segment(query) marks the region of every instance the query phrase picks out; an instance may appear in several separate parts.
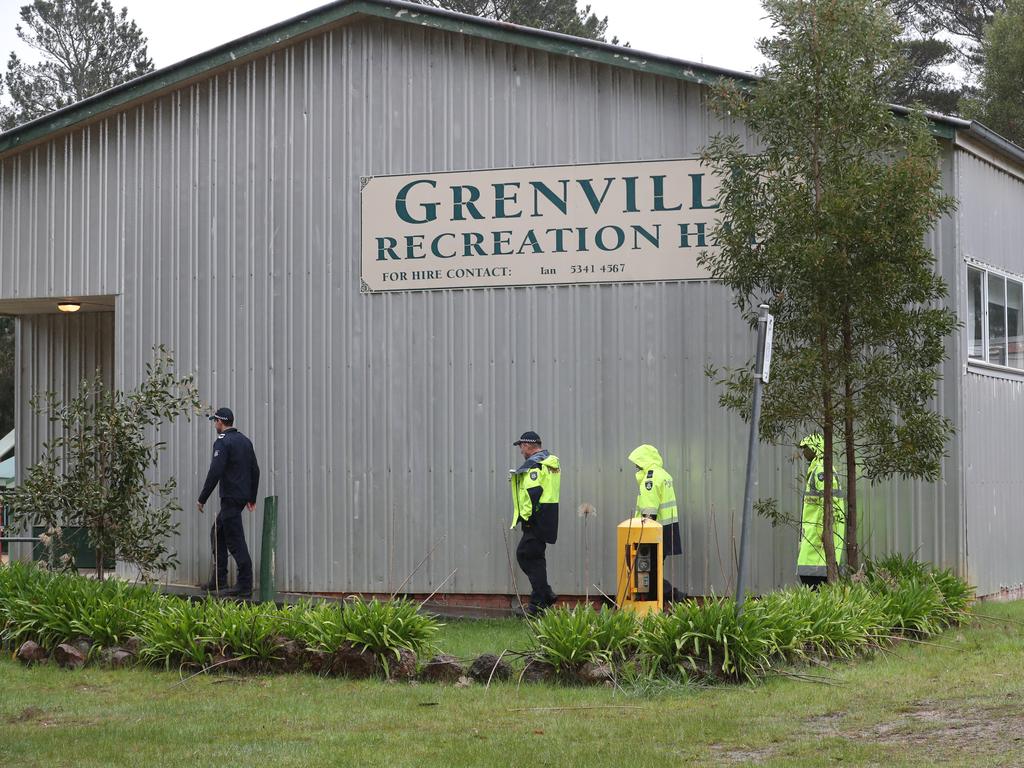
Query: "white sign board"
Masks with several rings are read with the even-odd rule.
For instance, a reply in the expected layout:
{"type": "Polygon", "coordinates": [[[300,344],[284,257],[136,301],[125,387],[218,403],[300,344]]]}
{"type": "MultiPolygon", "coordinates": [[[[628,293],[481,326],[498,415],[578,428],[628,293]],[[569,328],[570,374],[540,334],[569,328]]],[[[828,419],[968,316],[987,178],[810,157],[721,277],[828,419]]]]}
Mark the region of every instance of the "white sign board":
{"type": "Polygon", "coordinates": [[[717,218],[717,179],[697,158],[623,163],[521,168],[364,178],[361,196],[361,271],[364,291],[377,291],[705,279],[709,276],[696,262],[697,255],[711,248],[711,234],[717,218]]]}
{"type": "Polygon", "coordinates": [[[765,344],[763,360],[763,367],[761,379],[764,383],[768,383],[772,353],[772,349],[774,325],[774,316],[767,313],[766,320],[765,344]]]}

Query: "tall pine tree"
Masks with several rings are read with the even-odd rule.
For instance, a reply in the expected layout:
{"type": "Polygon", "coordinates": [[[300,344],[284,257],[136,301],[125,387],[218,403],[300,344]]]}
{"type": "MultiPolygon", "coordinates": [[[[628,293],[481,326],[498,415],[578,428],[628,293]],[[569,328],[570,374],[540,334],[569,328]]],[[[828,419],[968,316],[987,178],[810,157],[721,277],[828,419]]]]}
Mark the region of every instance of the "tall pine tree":
{"type": "MultiPolygon", "coordinates": [[[[414,0],[422,4],[510,23],[606,42],[608,17],[601,18],[592,12],[590,4],[578,9],[576,0],[414,0]]],[[[617,38],[612,38],[611,43],[618,43],[617,38]]]]}
{"type": "Polygon", "coordinates": [[[147,52],[147,40],[134,21],[128,18],[126,7],[116,12],[108,0],[36,0],[20,9],[20,22],[16,27],[17,36],[23,44],[34,51],[39,61],[30,64],[15,52],[10,53],[4,78],[10,103],[3,118],[5,129],[25,123],[151,71],[155,68],[147,52]]]}
{"type": "Polygon", "coordinates": [[[963,112],[967,116],[978,120],[1012,141],[1024,146],[1024,0],[1007,0],[1006,9],[997,15],[987,29],[982,48],[985,63],[979,79],[979,86],[975,94],[963,101],[963,112]]]}
{"type": "MultiPolygon", "coordinates": [[[[147,53],[147,41],[135,23],[127,17],[127,9],[115,11],[108,0],[36,0],[20,9],[21,23],[16,26],[17,37],[36,54],[37,63],[29,63],[12,51],[0,87],[0,100],[7,93],[7,101],[0,101],[0,130],[10,129],[151,71],[154,65],[147,53]]],[[[12,318],[0,318],[0,435],[14,427],[14,322],[12,318]]]]}

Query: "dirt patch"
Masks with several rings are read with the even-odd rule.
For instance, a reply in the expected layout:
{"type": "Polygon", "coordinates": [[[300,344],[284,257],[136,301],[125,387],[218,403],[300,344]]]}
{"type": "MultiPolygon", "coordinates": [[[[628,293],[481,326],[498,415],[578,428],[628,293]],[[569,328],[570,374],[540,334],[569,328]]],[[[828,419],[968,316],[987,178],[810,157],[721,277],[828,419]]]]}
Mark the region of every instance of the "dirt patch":
{"type": "Polygon", "coordinates": [[[846,712],[834,712],[813,717],[806,721],[806,726],[807,730],[813,733],[821,735],[840,735],[840,726],[844,717],[846,716],[846,712]]]}
{"type": "Polygon", "coordinates": [[[16,715],[8,716],[7,722],[13,724],[31,724],[43,728],[54,727],[60,723],[59,716],[56,712],[48,712],[38,707],[31,706],[26,708],[16,715]]]}
{"type": "Polygon", "coordinates": [[[29,706],[16,715],[12,715],[6,718],[8,723],[16,723],[27,722],[40,719],[46,714],[43,710],[37,707],[29,706]]]}
{"type": "Polygon", "coordinates": [[[770,748],[754,749],[730,748],[714,744],[711,748],[716,757],[715,764],[724,765],[761,765],[774,756],[774,749],[770,748]]]}
{"type": "Polygon", "coordinates": [[[73,690],[77,693],[97,693],[105,691],[110,687],[106,685],[88,684],[78,684],[73,687],[73,690]]]}
{"type": "MultiPolygon", "coordinates": [[[[41,728],[48,728],[61,727],[68,728],[89,727],[103,725],[104,721],[97,718],[73,717],[69,716],[59,707],[55,710],[47,711],[35,706],[29,706],[17,714],[7,716],[4,720],[9,724],[19,724],[41,728]]],[[[0,764],[2,764],[2,756],[0,756],[0,764]]]]}
{"type": "Polygon", "coordinates": [[[1024,713],[1017,708],[991,702],[938,702],[924,701],[913,704],[904,711],[895,714],[892,720],[877,725],[863,732],[840,731],[838,735],[855,740],[914,747],[932,754],[960,753],[965,754],[1018,752],[1024,750],[1024,713]]]}

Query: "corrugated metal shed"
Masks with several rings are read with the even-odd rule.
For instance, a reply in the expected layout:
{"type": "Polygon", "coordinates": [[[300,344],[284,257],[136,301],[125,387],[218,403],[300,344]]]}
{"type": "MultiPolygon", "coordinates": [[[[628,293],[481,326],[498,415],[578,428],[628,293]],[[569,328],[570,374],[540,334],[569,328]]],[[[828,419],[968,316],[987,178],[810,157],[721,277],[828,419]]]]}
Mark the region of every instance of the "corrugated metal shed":
{"type": "MultiPolygon", "coordinates": [[[[722,592],[733,584],[745,455],[745,427],[717,405],[717,391],[703,373],[706,363],[737,364],[749,357],[753,342],[723,287],[707,282],[487,289],[364,295],[359,292],[359,178],[372,175],[694,156],[720,126],[707,107],[707,88],[694,82],[455,31],[362,17],[325,30],[0,159],[0,301],[78,295],[117,296],[113,314],[24,317],[19,324],[23,395],[63,377],[65,386],[100,360],[119,385],[132,387],[156,343],[175,349],[182,370],[197,372],[202,393],[215,405],[229,404],[254,442],[264,470],[263,492],[281,496],[279,587],[297,591],[392,591],[436,542],[445,539],[406,589],[429,593],[456,569],[444,592],[509,593],[514,589],[505,547],[514,547],[505,472],[518,459],[510,440],[529,427],[538,430],[564,463],[561,541],[548,552],[552,584],[560,594],[585,593],[584,570],[605,591],[613,590],[613,525],[631,512],[636,488],[625,455],[641,441],[659,445],[675,480],[683,516],[685,553],[677,585],[692,593],[722,592]],[[585,531],[574,510],[583,500],[597,504],[600,515],[585,531]]],[[[898,548],[965,569],[959,444],[952,446],[941,484],[895,483],[864,492],[866,544],[876,551],[898,548]]],[[[178,581],[195,582],[207,576],[208,522],[193,511],[214,434],[206,423],[179,423],[165,434],[172,446],[162,471],[178,476],[183,506],[178,581]]],[[[797,534],[757,521],[752,586],[763,590],[793,579],[797,534]]],[[[761,490],[796,512],[799,468],[784,449],[763,449],[761,490]]],[[[952,285],[958,285],[957,219],[949,218],[931,240],[952,285]]],[[[954,345],[938,405],[947,413],[958,412],[961,363],[954,345]]],[[[18,465],[30,460],[40,435],[24,416],[18,465]]],[[[954,149],[948,144],[944,161],[948,188],[954,183],[954,149]]]]}
{"type": "MultiPolygon", "coordinates": [[[[1024,436],[1024,378],[1019,374],[979,366],[964,360],[962,370],[962,415],[960,419],[964,463],[965,508],[969,577],[989,594],[1004,588],[1019,590],[1024,582],[1017,549],[1024,533],[1024,476],[1020,469],[1024,436]]],[[[1024,215],[1024,173],[987,153],[983,157],[967,152],[959,152],[957,182],[961,202],[960,257],[956,264],[960,274],[962,316],[967,318],[966,258],[1013,274],[1024,275],[1024,215]]],[[[960,342],[966,346],[969,329],[965,323],[960,342]]]]}

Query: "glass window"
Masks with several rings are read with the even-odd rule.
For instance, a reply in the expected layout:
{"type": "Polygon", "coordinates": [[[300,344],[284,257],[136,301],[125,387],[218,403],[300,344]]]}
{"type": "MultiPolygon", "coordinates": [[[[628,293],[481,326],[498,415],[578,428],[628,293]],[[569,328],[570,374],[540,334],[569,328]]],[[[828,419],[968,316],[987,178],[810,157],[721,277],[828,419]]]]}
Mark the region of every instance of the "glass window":
{"type": "Polygon", "coordinates": [[[983,274],[981,270],[968,267],[968,309],[969,357],[984,360],[984,322],[983,299],[983,274]]]}
{"type": "Polygon", "coordinates": [[[1006,317],[1005,280],[1002,276],[989,273],[988,278],[988,344],[989,354],[988,361],[993,364],[1006,365],[1006,317]]]}
{"type": "Polygon", "coordinates": [[[1024,369],[1024,329],[1022,329],[1022,309],[1024,309],[1024,285],[1008,278],[1006,282],[1007,288],[1006,316],[1007,322],[1007,366],[1019,369],[1024,369]]]}

